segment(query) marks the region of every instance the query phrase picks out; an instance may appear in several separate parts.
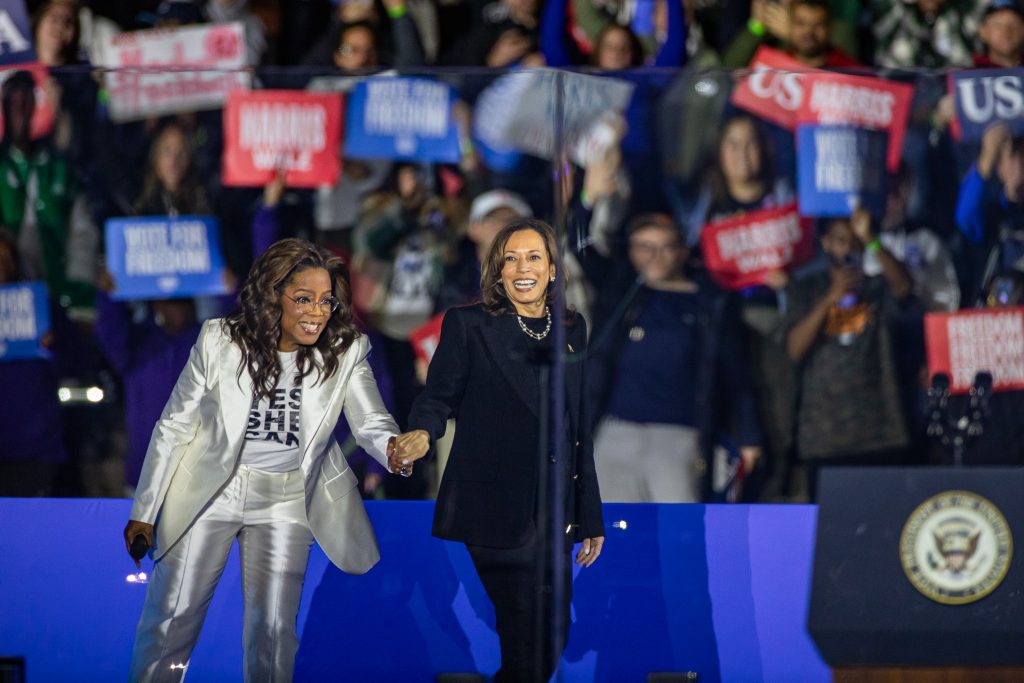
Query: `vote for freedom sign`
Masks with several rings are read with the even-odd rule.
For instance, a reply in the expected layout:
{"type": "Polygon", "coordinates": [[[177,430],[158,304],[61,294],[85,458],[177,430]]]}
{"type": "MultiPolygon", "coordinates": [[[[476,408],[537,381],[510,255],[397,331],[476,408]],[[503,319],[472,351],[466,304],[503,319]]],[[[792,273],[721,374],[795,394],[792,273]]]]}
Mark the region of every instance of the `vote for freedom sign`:
{"type": "Polygon", "coordinates": [[[0,286],[0,362],[37,358],[47,358],[50,354],[40,346],[40,339],[50,328],[48,301],[45,282],[23,282],[0,286]]]}
{"type": "Polygon", "coordinates": [[[278,169],[287,170],[287,185],[294,187],[312,187],[335,184],[342,164],[338,153],[342,124],[342,102],[340,94],[287,91],[233,91],[228,97],[224,120],[225,145],[222,161],[223,183],[230,186],[261,186],[271,181],[278,169]]]}
{"type": "Polygon", "coordinates": [[[884,208],[886,181],[886,161],[887,135],[883,132],[845,126],[817,125],[800,125],[797,134],[797,176],[800,213],[807,216],[836,217],[850,216],[857,207],[867,208],[875,217],[880,217],[884,208]]]}
{"type": "Polygon", "coordinates": [[[988,372],[992,375],[994,391],[1024,389],[1024,307],[970,310],[953,313],[929,313],[925,315],[926,350],[928,366],[930,374],[945,373],[950,377],[950,392],[959,394],[968,393],[978,372],[988,372]]]}
{"type": "Polygon", "coordinates": [[[178,217],[155,216],[109,219],[105,226],[105,240],[108,270],[116,285],[112,298],[119,300],[156,299],[222,294],[227,292],[224,280],[224,262],[220,247],[218,223],[215,218],[203,216],[190,216],[178,217]]]}
{"type": "Polygon", "coordinates": [[[346,114],[345,154],[354,158],[373,159],[394,159],[429,162],[458,163],[460,158],[459,135],[452,116],[454,93],[448,84],[420,78],[377,77],[359,83],[349,97],[346,114]]]}
{"type": "Polygon", "coordinates": [[[701,248],[709,274],[723,288],[736,290],[755,285],[765,284],[767,276],[776,271],[787,270],[810,259],[815,251],[813,223],[799,216],[796,203],[780,207],[749,212],[736,217],[706,224],[701,231],[701,248]]]}

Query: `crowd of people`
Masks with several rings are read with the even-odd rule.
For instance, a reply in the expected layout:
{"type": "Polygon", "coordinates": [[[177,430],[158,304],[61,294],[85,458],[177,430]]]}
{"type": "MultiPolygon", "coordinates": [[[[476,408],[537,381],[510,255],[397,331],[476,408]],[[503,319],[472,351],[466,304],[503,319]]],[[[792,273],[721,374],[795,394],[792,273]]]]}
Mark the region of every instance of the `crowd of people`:
{"type": "MultiPolygon", "coordinates": [[[[1018,68],[1024,58],[1024,7],[1011,0],[650,0],[342,0],[338,3],[228,0],[119,3],[54,0],[30,4],[35,51],[48,76],[10,69],[2,85],[3,138],[0,142],[0,284],[44,280],[51,298],[50,358],[0,362],[0,414],[11,427],[0,449],[0,495],[127,495],[136,485],[152,430],[205,320],[232,312],[236,296],[125,302],[115,296],[118,284],[105,268],[102,226],[114,217],[210,215],[219,219],[227,289],[233,292],[271,242],[296,235],[327,247],[348,263],[356,314],[373,347],[369,359],[387,406],[402,430],[427,377],[427,361],[416,352],[416,333],[444,311],[481,300],[481,262],[500,229],[515,219],[542,217],[557,227],[565,260],[567,302],[588,321],[589,345],[583,355],[594,412],[589,418],[602,497],[605,502],[792,501],[814,499],[816,471],[835,464],[923,465],[948,462],[948,454],[929,438],[923,314],[1020,305],[1024,285],[1024,139],[1006,122],[989,125],[978,145],[959,142],[950,70],[1018,68]],[[99,55],[105,36],[125,31],[242,21],[254,87],[348,92],[361,79],[394,72],[441,80],[455,88],[461,159],[451,164],[344,156],[336,185],[297,189],[281,171],[263,188],[227,187],[222,181],[223,122],[220,108],[121,122],[111,119],[99,55]],[[799,267],[771,272],[758,284],[727,292],[709,276],[700,236],[707,223],[798,202],[795,134],[734,105],[729,96],[760,47],[775,47],[806,67],[889,79],[914,86],[899,168],[889,174],[884,211],[816,219],[815,256],[799,267]],[[628,106],[608,119],[601,152],[585,156],[488,149],[475,132],[505,112],[479,106],[489,86],[507,72],[541,66],[575,69],[632,85],[628,106]],[[102,387],[102,402],[58,401],[58,387],[102,387]],[[43,135],[34,127],[41,96],[54,116],[43,135]]],[[[969,464],[1024,464],[1018,391],[996,393],[985,430],[968,448],[969,464]]],[[[393,477],[357,448],[343,421],[335,428],[368,497],[434,498],[440,478],[434,466],[418,466],[411,477],[393,477]]]]}

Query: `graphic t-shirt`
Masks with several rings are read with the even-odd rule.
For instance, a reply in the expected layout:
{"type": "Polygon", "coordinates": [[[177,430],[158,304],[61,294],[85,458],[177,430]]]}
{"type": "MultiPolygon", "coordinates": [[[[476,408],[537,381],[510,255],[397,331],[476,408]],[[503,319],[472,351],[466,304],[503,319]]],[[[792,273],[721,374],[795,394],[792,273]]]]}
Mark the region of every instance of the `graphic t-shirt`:
{"type": "MultiPolygon", "coordinates": [[[[899,395],[890,322],[895,304],[882,277],[867,277],[859,289],[830,308],[820,334],[801,364],[801,399],[798,415],[797,439],[801,456],[806,459],[845,456],[898,449],[907,446],[907,434],[899,395]]],[[[795,280],[788,290],[789,309],[785,326],[790,331],[828,291],[832,279],[828,271],[795,280]]]]}
{"type": "Polygon", "coordinates": [[[253,401],[250,410],[240,463],[262,470],[274,472],[284,472],[296,469],[300,466],[301,454],[299,450],[301,394],[302,388],[294,383],[297,372],[297,352],[279,353],[281,372],[277,386],[270,395],[253,401]]]}

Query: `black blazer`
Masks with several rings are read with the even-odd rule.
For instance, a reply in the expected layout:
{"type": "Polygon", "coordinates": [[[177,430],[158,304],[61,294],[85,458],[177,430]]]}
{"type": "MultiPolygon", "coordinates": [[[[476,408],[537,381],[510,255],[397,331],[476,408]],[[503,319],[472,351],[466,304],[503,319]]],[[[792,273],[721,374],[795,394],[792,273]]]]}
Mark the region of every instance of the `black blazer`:
{"type": "MultiPolygon", "coordinates": [[[[519,328],[514,314],[491,315],[480,304],[450,309],[444,317],[439,344],[430,365],[426,385],[413,404],[409,419],[409,429],[424,429],[434,441],[443,435],[448,417],[457,418],[455,438],[436,501],[433,534],[440,538],[505,549],[523,544],[534,522],[539,468],[539,426],[540,388],[536,373],[525,357],[532,342],[519,328]]],[[[582,362],[567,362],[565,369],[568,450],[562,463],[553,464],[545,457],[546,466],[560,468],[567,496],[565,512],[567,523],[575,525],[574,540],[604,535],[599,488],[594,463],[587,393],[584,389],[585,370],[582,362]]],[[[573,352],[583,353],[586,343],[586,322],[576,313],[566,325],[566,342],[573,352]]]]}

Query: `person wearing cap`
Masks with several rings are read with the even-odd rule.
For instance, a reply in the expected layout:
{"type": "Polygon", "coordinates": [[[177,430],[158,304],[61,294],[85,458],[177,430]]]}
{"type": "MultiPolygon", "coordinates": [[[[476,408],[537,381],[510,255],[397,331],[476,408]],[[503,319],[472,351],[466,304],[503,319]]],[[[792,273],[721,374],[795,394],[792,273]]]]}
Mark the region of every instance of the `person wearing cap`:
{"type": "Polygon", "coordinates": [[[481,264],[496,234],[507,224],[516,218],[529,218],[533,216],[532,208],[519,194],[503,189],[494,189],[478,195],[471,204],[468,226],[464,237],[455,252],[453,261],[445,266],[443,282],[436,303],[435,312],[441,312],[453,306],[466,304],[479,299],[481,264]]]}
{"type": "Polygon", "coordinates": [[[1022,48],[1024,48],[1024,11],[1016,0],[993,0],[985,9],[977,34],[982,44],[982,52],[974,54],[973,61],[975,68],[1014,68],[1022,65],[1022,48]]]}

